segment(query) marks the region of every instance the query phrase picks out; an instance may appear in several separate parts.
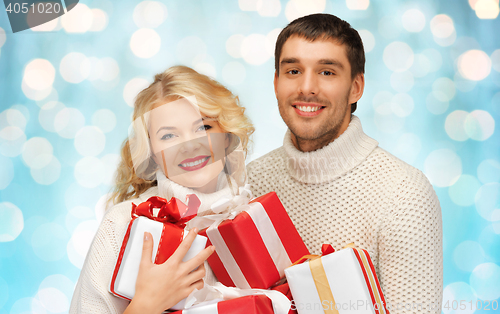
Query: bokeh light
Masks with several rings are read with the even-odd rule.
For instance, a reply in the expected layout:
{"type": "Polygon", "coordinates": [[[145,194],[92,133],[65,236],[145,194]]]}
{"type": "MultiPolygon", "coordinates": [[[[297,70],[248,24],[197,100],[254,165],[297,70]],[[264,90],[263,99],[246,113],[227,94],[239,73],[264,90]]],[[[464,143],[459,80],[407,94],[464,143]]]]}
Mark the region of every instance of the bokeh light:
{"type": "Polygon", "coordinates": [[[67,245],[67,254],[69,259],[72,264],[78,268],[82,267],[84,260],[93,238],[97,230],[98,226],[97,222],[94,220],[85,221],[78,225],[72,234],[71,238],[67,245]]]}
{"type": "Polygon", "coordinates": [[[494,19],[498,17],[500,10],[499,6],[498,1],[490,0],[478,0],[475,5],[474,9],[478,18],[483,19],[494,19]]]}
{"type": "Polygon", "coordinates": [[[155,56],[159,51],[161,47],[161,38],[155,30],[147,28],[142,28],[133,33],[130,40],[130,47],[132,51],[137,57],[146,59],[155,56]]]}
{"type": "Polygon", "coordinates": [[[443,306],[442,310],[444,314],[471,314],[475,312],[475,307],[468,307],[460,309],[458,306],[454,306],[453,303],[457,304],[458,300],[465,302],[465,303],[476,304],[477,298],[474,289],[468,284],[464,282],[455,282],[446,286],[443,291],[443,298],[442,302],[443,306]]]}
{"type": "Polygon", "coordinates": [[[246,74],[246,70],[244,65],[239,62],[233,61],[227,63],[222,70],[222,78],[225,83],[229,85],[236,85],[240,84],[245,80],[246,74]]]}
{"type": "Polygon", "coordinates": [[[15,205],[9,202],[0,202],[0,242],[7,242],[14,241],[20,234],[24,227],[24,218],[22,213],[20,209],[15,205]]]}
{"type": "Polygon", "coordinates": [[[448,115],[445,122],[445,130],[450,138],[456,141],[466,141],[469,137],[465,129],[465,122],[469,114],[468,112],[461,110],[455,110],[448,115]]]}
{"type": "Polygon", "coordinates": [[[62,16],[61,19],[62,26],[67,33],[84,33],[90,30],[92,26],[93,22],[93,13],[91,9],[85,4],[80,3],[62,16]]]}
{"type": "Polygon", "coordinates": [[[369,7],[370,1],[371,0],[346,0],[346,4],[349,10],[365,10],[369,7]]]}
{"type": "Polygon", "coordinates": [[[10,158],[5,157],[1,155],[0,156],[0,190],[2,190],[6,188],[10,184],[14,177],[15,169],[14,171],[14,166],[10,158]]]}
{"type": "Polygon", "coordinates": [[[69,236],[65,228],[58,224],[53,222],[49,222],[38,226],[33,233],[31,240],[31,243],[33,250],[37,257],[44,261],[57,261],[63,258],[66,254],[65,250],[66,244],[69,240],[69,236]]]}
{"type": "Polygon", "coordinates": [[[401,17],[403,27],[409,32],[417,33],[422,31],[424,29],[426,21],[425,15],[419,10],[417,9],[409,9],[403,13],[402,18],[401,17]]]}
{"type": "Polygon", "coordinates": [[[92,14],[92,24],[89,30],[89,31],[94,32],[98,32],[102,31],[107,27],[108,23],[108,16],[106,12],[100,9],[93,9],[91,10],[92,14]]]}
{"type": "Polygon", "coordinates": [[[82,82],[90,75],[91,69],[91,64],[87,57],[83,54],[78,52],[71,52],[66,55],[61,61],[59,69],[61,75],[67,82],[76,84],[82,82]]]}
{"type": "Polygon", "coordinates": [[[35,182],[42,185],[48,185],[52,184],[58,180],[60,176],[61,170],[61,164],[58,159],[53,155],[49,162],[44,166],[40,168],[31,168],[30,173],[35,182]]]}
{"type": "Polygon", "coordinates": [[[391,107],[392,112],[399,117],[405,117],[409,116],[412,112],[414,108],[414,103],[413,99],[410,95],[403,93],[399,93],[401,94],[397,94],[392,98],[391,107]]]}
{"type": "Polygon", "coordinates": [[[110,132],[115,129],[116,123],[116,117],[112,110],[106,109],[100,109],[95,112],[92,116],[92,117],[91,121],[93,125],[99,128],[102,132],[106,133],[110,132]]]}
{"type": "Polygon", "coordinates": [[[52,158],[53,154],[53,148],[51,144],[47,139],[40,137],[33,137],[26,142],[23,149],[22,156],[23,160],[27,165],[28,167],[38,169],[42,168],[49,164],[52,158]]]}
{"type": "Polygon", "coordinates": [[[391,85],[393,89],[401,93],[405,93],[411,90],[414,85],[414,78],[411,72],[409,71],[405,71],[403,72],[394,72],[391,74],[390,81],[391,85]]]}
{"type": "Polygon", "coordinates": [[[481,110],[475,110],[468,114],[464,123],[464,127],[465,131],[470,138],[477,141],[485,141],[493,135],[495,128],[495,121],[491,115],[487,111],[481,110]]]}
{"type": "Polygon", "coordinates": [[[454,261],[458,268],[464,271],[470,272],[474,270],[475,267],[484,262],[485,258],[485,254],[483,249],[479,243],[474,241],[464,241],[455,247],[453,254],[454,261]]]}
{"type": "Polygon", "coordinates": [[[434,93],[430,93],[426,98],[426,106],[427,110],[433,114],[438,115],[442,114],[446,112],[449,106],[449,102],[446,101],[444,102],[440,100],[435,97],[434,93]]]}
{"type": "Polygon", "coordinates": [[[132,79],[126,83],[124,88],[123,91],[123,98],[128,106],[133,107],[135,99],[135,98],[139,92],[146,88],[150,83],[149,81],[143,78],[138,77],[132,79]]]}
{"type": "Polygon", "coordinates": [[[36,59],[27,64],[24,73],[23,80],[29,88],[39,91],[46,90],[51,88],[55,78],[55,69],[51,63],[47,60],[43,59],[36,59]]]}
{"type": "Polygon", "coordinates": [[[85,124],[85,118],[79,110],[75,108],[70,108],[66,107],[61,109],[56,115],[54,119],[54,129],[61,137],[70,139],[75,137],[78,132],[85,124]]]}
{"type": "Polygon", "coordinates": [[[481,186],[480,182],[473,176],[464,174],[460,176],[458,180],[451,186],[449,188],[448,192],[451,199],[456,205],[467,207],[475,204],[475,197],[477,192],[481,186]]]}
{"type": "Polygon", "coordinates": [[[383,53],[383,59],[386,66],[391,70],[397,72],[402,72],[408,70],[412,66],[414,59],[414,54],[412,48],[406,43],[397,41],[393,42],[386,46],[383,53]]]}
{"type": "Polygon", "coordinates": [[[476,209],[480,216],[489,221],[496,221],[495,213],[500,207],[500,183],[495,182],[485,184],[479,188],[478,192],[476,193],[475,200],[476,209]]]}
{"type": "Polygon", "coordinates": [[[7,126],[0,130],[0,153],[5,156],[10,157],[14,157],[19,155],[22,151],[24,145],[26,141],[26,136],[22,129],[16,126],[7,126]]]}
{"type": "Polygon", "coordinates": [[[104,166],[101,160],[97,158],[92,156],[88,156],[83,158],[76,163],[74,170],[74,174],[75,178],[80,185],[87,188],[92,188],[96,187],[102,183],[103,179],[104,166]]]}
{"type": "Polygon", "coordinates": [[[241,58],[241,47],[242,43],[245,38],[245,36],[241,34],[234,34],[227,39],[226,44],[226,50],[229,55],[234,58],[241,58]]]}
{"type": "Polygon", "coordinates": [[[133,19],[135,24],[140,28],[155,28],[159,26],[164,22],[167,17],[167,7],[163,3],[156,1],[141,1],[135,8],[133,14],[133,19]]]}
{"type": "Polygon", "coordinates": [[[56,101],[50,101],[43,105],[40,110],[38,117],[38,121],[44,130],[51,132],[56,132],[55,125],[55,117],[61,110],[65,108],[64,104],[56,101]]]}
{"type": "Polygon", "coordinates": [[[479,165],[477,169],[477,176],[478,178],[483,184],[496,182],[500,182],[500,162],[496,160],[492,159],[489,159],[482,161],[479,165]]]}
{"type": "Polygon", "coordinates": [[[456,153],[449,149],[438,149],[430,153],[425,160],[424,165],[424,173],[432,184],[439,187],[447,187],[453,185],[459,178],[462,173],[462,162],[460,157],[456,153]]]}
{"type": "Polygon", "coordinates": [[[362,40],[365,53],[367,53],[373,50],[375,46],[376,42],[374,35],[368,30],[359,30],[358,32],[362,40]]]}
{"type": "Polygon", "coordinates": [[[264,63],[272,57],[272,56],[266,48],[267,42],[267,37],[261,34],[252,34],[244,38],[241,44],[241,54],[244,61],[252,65],[260,65],[264,63]]]}
{"type": "Polygon", "coordinates": [[[477,266],[472,272],[470,276],[470,283],[471,287],[475,290],[476,294],[480,299],[485,300],[494,300],[500,297],[500,268],[497,264],[493,263],[484,263],[477,266]]]}
{"type": "Polygon", "coordinates": [[[430,22],[430,26],[432,34],[433,34],[434,40],[438,45],[445,47],[452,45],[455,41],[457,36],[454,24],[452,18],[445,14],[440,14],[435,16],[434,16],[430,22]]]}
{"type": "Polygon", "coordinates": [[[449,102],[455,97],[456,91],[454,82],[450,79],[446,77],[442,77],[435,80],[432,86],[433,93],[436,99],[437,99],[442,102],[449,102]]]}
{"type": "Polygon", "coordinates": [[[484,79],[490,74],[491,70],[491,61],[488,56],[484,51],[478,50],[469,50],[464,53],[459,57],[458,62],[458,69],[461,76],[467,79],[475,81],[479,81],[484,79]]]}
{"type": "Polygon", "coordinates": [[[288,21],[290,22],[300,17],[311,14],[324,12],[326,5],[326,0],[289,0],[286,5],[285,10],[285,15],[288,21]]]}
{"type": "Polygon", "coordinates": [[[4,29],[0,27],[0,50],[5,43],[6,41],[6,34],[4,29]]]}
{"type": "Polygon", "coordinates": [[[98,127],[92,126],[86,126],[81,128],[75,136],[74,145],[78,153],[83,156],[95,156],[99,154],[103,151],[106,142],[106,138],[102,131],[98,127]]]}

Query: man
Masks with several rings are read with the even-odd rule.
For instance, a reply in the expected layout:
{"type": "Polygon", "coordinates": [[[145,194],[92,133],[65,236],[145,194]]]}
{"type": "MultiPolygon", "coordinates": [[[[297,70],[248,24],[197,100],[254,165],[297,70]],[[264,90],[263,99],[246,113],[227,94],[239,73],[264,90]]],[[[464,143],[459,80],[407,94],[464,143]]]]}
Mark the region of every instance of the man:
{"type": "Polygon", "coordinates": [[[405,163],[379,147],[377,141],[364,134],[359,118],[352,115],[364,89],[364,51],[360,35],[346,22],[329,14],[314,14],[294,20],[281,33],[276,42],[274,87],[280,113],[288,127],[283,146],[248,164],[249,181],[256,196],[272,191],[276,191],[309,250],[317,253],[323,243],[331,243],[337,250],[349,243],[368,250],[374,263],[389,310],[393,313],[440,313],[442,294],[442,226],[440,205],[434,190],[422,172],[405,163]]]}

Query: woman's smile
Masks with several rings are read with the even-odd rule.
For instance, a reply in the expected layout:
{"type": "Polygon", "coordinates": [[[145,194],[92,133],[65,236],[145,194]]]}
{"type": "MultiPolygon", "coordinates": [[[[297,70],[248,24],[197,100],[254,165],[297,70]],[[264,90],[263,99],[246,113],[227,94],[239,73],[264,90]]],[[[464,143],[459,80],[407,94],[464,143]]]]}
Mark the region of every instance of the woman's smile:
{"type": "Polygon", "coordinates": [[[209,155],[202,155],[192,158],[188,158],[182,161],[178,166],[184,170],[189,171],[194,171],[200,169],[204,167],[208,164],[210,157],[209,155]]]}

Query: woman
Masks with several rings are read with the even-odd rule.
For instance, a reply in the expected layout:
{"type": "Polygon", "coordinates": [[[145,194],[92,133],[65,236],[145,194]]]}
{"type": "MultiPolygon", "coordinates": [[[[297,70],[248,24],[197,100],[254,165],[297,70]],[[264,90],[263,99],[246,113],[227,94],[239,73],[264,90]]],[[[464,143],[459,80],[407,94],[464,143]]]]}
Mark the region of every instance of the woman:
{"type": "Polygon", "coordinates": [[[196,194],[201,202],[198,215],[211,214],[211,205],[223,196],[238,194],[238,187],[245,182],[244,160],[250,135],[255,131],[238,102],[238,98],[217,82],[187,67],[177,66],[155,76],[155,81],[147,88],[140,92],[135,102],[132,133],[122,147],[122,159],[117,171],[116,184],[111,200],[116,204],[105,215],[86,258],[71,304],[70,313],[161,313],[189,295],[194,289],[203,287],[203,278],[205,274],[204,262],[213,251],[213,247],[209,247],[187,262],[181,262],[197,233],[192,229],[174,254],[162,265],[153,264],[150,258],[153,245],[150,234],[145,233],[143,255],[136,285],[136,293],[131,302],[115,297],[107,291],[125,232],[129,222],[132,202],[138,204],[156,195],[169,199],[175,197],[184,201],[189,194],[196,194]]]}

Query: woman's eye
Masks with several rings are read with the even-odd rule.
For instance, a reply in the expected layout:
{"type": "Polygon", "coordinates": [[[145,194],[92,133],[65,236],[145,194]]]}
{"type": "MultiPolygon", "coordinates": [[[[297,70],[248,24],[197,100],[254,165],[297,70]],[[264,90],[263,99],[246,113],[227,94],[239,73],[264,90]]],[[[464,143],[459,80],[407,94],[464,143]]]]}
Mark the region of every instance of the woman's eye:
{"type": "Polygon", "coordinates": [[[167,140],[173,138],[175,135],[171,133],[170,133],[163,135],[161,138],[161,140],[167,140]]]}
{"type": "Polygon", "coordinates": [[[197,131],[207,131],[213,127],[207,124],[204,125],[200,126],[197,131]]]}

